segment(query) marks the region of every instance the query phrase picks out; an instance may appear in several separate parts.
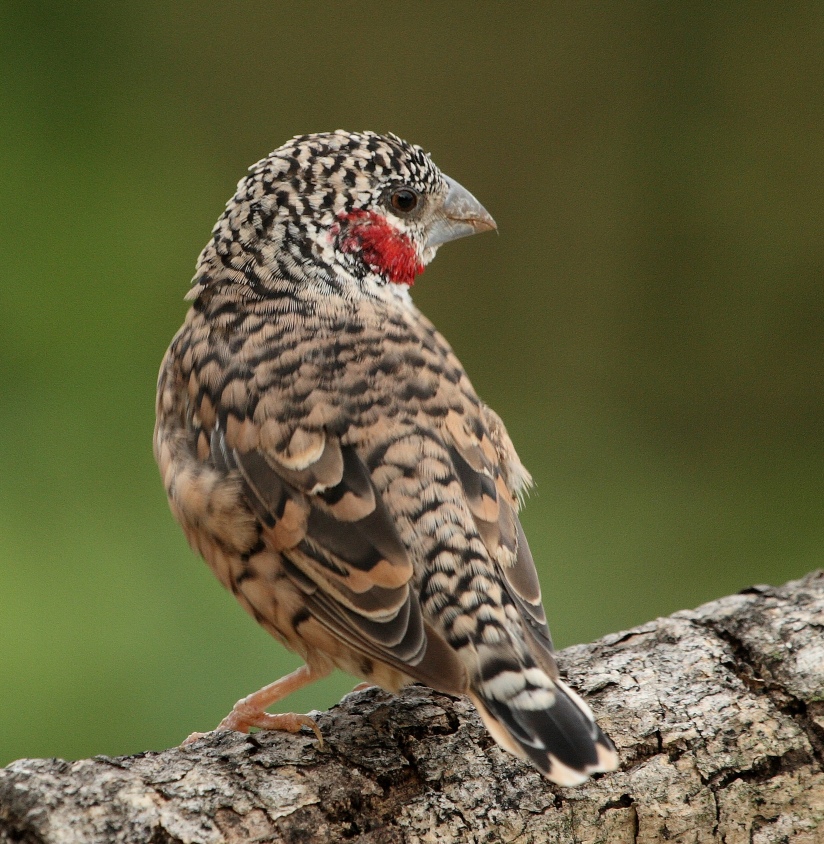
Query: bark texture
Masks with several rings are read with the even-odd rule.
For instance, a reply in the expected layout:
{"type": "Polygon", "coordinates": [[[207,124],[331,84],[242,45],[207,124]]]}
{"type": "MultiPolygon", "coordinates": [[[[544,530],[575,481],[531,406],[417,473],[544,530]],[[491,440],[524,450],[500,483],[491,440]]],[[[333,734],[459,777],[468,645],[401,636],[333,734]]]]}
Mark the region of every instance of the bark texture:
{"type": "Polygon", "coordinates": [[[572,684],[584,694],[621,753],[622,769],[575,789],[559,789],[494,745],[469,703],[414,686],[396,697],[374,688],[348,695],[337,707],[317,717],[326,741],[320,748],[312,735],[213,733],[186,748],[119,758],[20,760],[0,771],[0,842],[64,844],[110,842],[221,844],[240,842],[355,842],[359,844],[451,842],[610,842],[692,842],[821,844],[824,840],[824,573],[818,572],[779,588],[762,586],[562,652],[560,661],[572,684]]]}

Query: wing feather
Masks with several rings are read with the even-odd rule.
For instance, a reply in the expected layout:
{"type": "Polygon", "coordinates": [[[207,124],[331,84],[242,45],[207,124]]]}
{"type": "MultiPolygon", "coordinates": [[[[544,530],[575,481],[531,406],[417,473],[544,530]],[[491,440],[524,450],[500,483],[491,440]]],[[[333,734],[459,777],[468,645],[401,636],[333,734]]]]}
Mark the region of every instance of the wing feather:
{"type": "Polygon", "coordinates": [[[481,415],[478,430],[471,430],[454,411],[447,418],[444,428],[451,460],[479,534],[493,561],[497,562],[503,586],[518,608],[533,656],[552,678],[558,676],[551,637],[542,603],[540,584],[528,543],[516,511],[519,488],[511,489],[507,481],[513,465],[520,466],[509,439],[496,428],[488,430],[482,425],[483,419],[498,420],[489,412],[481,415]]]}
{"type": "Polygon", "coordinates": [[[219,470],[240,472],[247,501],[264,526],[264,537],[281,554],[288,577],[304,592],[308,611],[324,626],[364,656],[384,662],[411,677],[443,691],[459,693],[467,687],[466,672],[457,654],[422,617],[418,596],[409,588],[414,568],[392,518],[355,449],[330,436],[291,436],[289,459],[281,461],[279,452],[272,448],[241,451],[218,422],[210,438],[212,460],[219,470]]]}

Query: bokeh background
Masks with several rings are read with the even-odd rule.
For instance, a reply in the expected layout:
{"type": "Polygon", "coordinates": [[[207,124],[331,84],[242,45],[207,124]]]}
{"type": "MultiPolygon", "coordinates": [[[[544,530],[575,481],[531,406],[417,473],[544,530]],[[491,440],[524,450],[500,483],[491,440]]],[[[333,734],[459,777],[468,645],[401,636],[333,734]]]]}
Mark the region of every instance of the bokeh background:
{"type": "MultiPolygon", "coordinates": [[[[498,220],[500,232],[447,246],[414,287],[415,299],[453,343],[482,396],[503,415],[537,486],[524,514],[557,643],[583,641],[762,582],[779,583],[822,565],[824,546],[824,291],[824,5],[817,3],[445,3],[441,4],[153,2],[22,3],[0,3],[0,765],[22,756],[76,757],[164,748],[217,723],[236,699],[298,664],[248,618],[193,554],[169,514],[151,454],[154,387],[159,360],[185,313],[183,298],[199,251],[244,169],[294,134],[339,128],[390,130],[427,147],[439,165],[475,193],[498,220]]],[[[355,683],[341,674],[290,699],[296,711],[328,707],[355,683]]]]}

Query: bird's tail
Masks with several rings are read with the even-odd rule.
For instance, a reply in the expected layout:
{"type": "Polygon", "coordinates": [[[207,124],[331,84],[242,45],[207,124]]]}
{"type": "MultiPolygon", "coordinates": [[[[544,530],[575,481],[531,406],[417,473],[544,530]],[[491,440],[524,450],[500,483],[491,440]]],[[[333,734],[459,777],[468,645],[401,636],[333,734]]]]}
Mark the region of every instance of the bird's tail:
{"type": "Polygon", "coordinates": [[[544,669],[535,665],[527,667],[500,657],[484,661],[481,673],[469,694],[490,733],[500,745],[522,759],[531,761],[552,781],[565,787],[582,783],[593,773],[614,770],[618,765],[618,756],[613,744],[597,725],[589,707],[575,692],[559,679],[550,677],[544,669]]]}

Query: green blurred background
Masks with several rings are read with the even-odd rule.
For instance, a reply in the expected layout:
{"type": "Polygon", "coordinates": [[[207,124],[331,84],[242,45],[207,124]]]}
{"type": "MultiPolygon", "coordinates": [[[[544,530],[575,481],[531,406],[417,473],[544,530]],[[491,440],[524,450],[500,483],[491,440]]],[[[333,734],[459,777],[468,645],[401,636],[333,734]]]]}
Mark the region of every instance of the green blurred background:
{"type": "MultiPolygon", "coordinates": [[[[294,134],[339,128],[391,130],[430,149],[438,165],[473,191],[496,217],[501,232],[447,246],[415,286],[414,297],[455,346],[480,393],[501,413],[537,485],[524,514],[557,643],[583,641],[762,582],[779,583],[821,565],[824,542],[824,398],[824,4],[733,3],[313,4],[199,2],[0,3],[0,239],[0,765],[20,756],[119,754],[167,747],[218,722],[235,700],[298,664],[243,613],[188,547],[169,513],[150,450],[158,362],[187,309],[183,301],[198,253],[244,169],[294,134]]],[[[355,683],[341,674],[292,698],[296,711],[328,707],[355,683]]]]}

